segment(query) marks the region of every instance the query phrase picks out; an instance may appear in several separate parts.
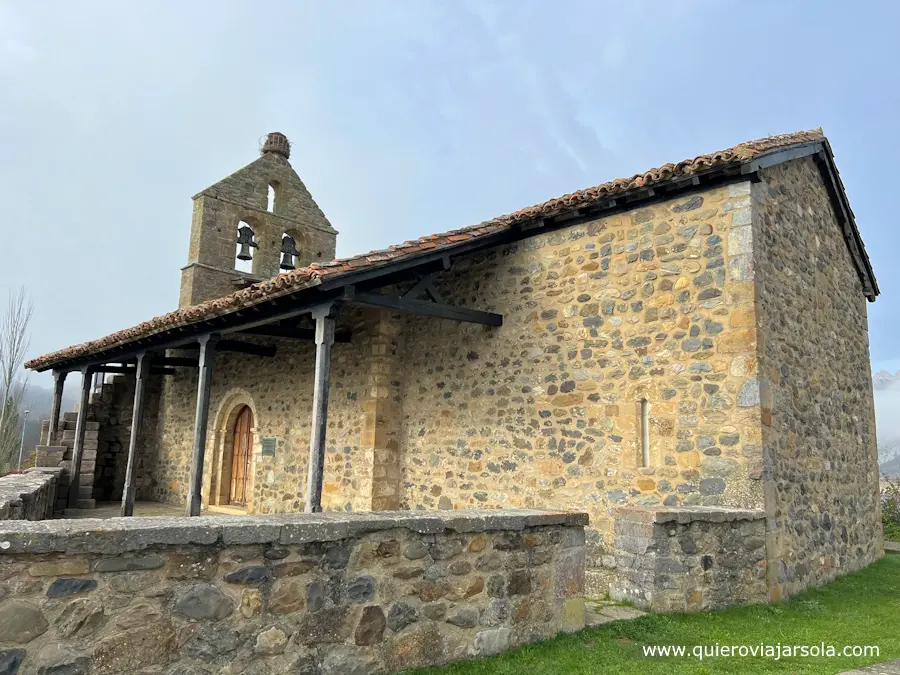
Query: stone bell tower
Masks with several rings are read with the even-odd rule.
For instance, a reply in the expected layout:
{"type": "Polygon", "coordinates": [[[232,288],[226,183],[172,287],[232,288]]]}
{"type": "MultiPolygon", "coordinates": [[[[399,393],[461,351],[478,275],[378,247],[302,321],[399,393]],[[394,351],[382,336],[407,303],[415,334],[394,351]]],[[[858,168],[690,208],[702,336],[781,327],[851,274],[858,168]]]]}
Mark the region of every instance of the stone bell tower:
{"type": "Polygon", "coordinates": [[[260,157],[241,169],[195,195],[187,266],[183,267],[179,304],[181,308],[227,295],[250,284],[273,277],[280,272],[318,262],[325,262],[334,259],[337,234],[289,162],[291,144],[283,134],[276,132],[267,134],[260,148],[260,157]]]}

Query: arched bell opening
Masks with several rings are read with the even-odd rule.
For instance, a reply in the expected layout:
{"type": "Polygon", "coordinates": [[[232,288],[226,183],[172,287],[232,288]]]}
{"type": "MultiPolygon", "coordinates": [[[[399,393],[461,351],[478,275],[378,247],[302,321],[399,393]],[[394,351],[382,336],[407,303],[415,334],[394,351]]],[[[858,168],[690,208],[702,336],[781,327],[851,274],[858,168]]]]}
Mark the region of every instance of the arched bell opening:
{"type": "Polygon", "coordinates": [[[235,250],[235,270],[247,273],[252,273],[253,269],[253,262],[254,254],[252,249],[259,248],[256,238],[256,232],[249,222],[242,220],[238,222],[237,228],[235,250]]]}

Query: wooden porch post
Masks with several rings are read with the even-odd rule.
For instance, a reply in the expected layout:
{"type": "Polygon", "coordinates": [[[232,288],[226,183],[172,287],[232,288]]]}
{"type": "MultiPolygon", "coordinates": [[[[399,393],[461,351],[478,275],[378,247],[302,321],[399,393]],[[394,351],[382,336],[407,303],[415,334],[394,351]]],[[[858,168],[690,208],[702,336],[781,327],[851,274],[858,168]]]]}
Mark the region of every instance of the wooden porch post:
{"type": "Polygon", "coordinates": [[[322,511],[321,499],[322,495],[328,403],[331,363],[331,354],[335,333],[335,307],[331,305],[312,313],[316,323],[315,333],[316,351],[313,405],[312,412],[308,480],[305,511],[309,513],[322,511]]]}
{"type": "Polygon", "coordinates": [[[195,418],[191,473],[186,512],[186,516],[199,516],[201,512],[202,497],[203,471],[207,430],[211,381],[215,356],[215,348],[219,338],[216,333],[200,337],[199,372],[197,402],[195,418]]]}
{"type": "Polygon", "coordinates": [[[82,378],[81,394],[76,425],[75,438],[73,449],[72,469],[68,497],[68,508],[76,508],[80,495],[80,474],[84,444],[86,421],[89,403],[89,397],[91,390],[93,373],[92,369],[86,367],[81,370],[82,378]]]}
{"type": "Polygon", "coordinates": [[[136,449],[140,432],[142,425],[144,392],[150,363],[151,355],[144,352],[137,354],[136,375],[130,436],[123,494],[120,515],[124,517],[129,517],[133,515],[136,489],[134,478],[136,458],[136,449]]]}
{"type": "Polygon", "coordinates": [[[51,406],[47,444],[52,447],[56,442],[64,384],[67,375],[67,371],[53,370],[54,384],[54,391],[51,406]]]}

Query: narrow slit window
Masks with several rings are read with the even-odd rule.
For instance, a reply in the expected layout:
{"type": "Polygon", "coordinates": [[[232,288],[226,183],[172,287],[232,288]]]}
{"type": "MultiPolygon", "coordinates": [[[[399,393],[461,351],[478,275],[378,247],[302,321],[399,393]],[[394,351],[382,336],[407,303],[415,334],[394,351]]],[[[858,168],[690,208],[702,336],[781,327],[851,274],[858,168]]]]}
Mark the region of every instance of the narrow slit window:
{"type": "Polygon", "coordinates": [[[641,427],[641,451],[642,467],[650,467],[650,450],[649,415],[649,401],[645,398],[640,401],[640,407],[641,417],[640,421],[641,427]]]}
{"type": "Polygon", "coordinates": [[[267,206],[267,210],[270,214],[275,212],[275,205],[276,195],[274,186],[270,184],[268,187],[267,206]]]}

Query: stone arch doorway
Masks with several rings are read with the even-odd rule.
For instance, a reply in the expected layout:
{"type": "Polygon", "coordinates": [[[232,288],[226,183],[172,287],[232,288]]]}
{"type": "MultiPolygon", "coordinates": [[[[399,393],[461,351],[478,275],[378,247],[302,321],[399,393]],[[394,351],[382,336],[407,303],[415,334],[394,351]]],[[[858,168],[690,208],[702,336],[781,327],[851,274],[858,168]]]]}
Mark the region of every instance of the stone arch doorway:
{"type": "Polygon", "coordinates": [[[228,487],[227,504],[246,508],[249,500],[249,484],[253,439],[253,414],[249,406],[243,405],[240,409],[235,420],[232,433],[230,478],[228,487]]]}
{"type": "Polygon", "coordinates": [[[256,407],[248,393],[242,389],[234,389],[227,393],[219,407],[215,420],[213,432],[212,460],[206,481],[208,500],[208,507],[220,507],[224,510],[252,511],[254,476],[254,460],[258,438],[256,407]]]}

